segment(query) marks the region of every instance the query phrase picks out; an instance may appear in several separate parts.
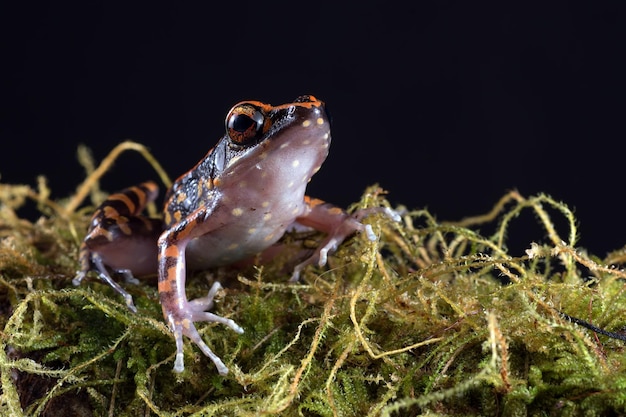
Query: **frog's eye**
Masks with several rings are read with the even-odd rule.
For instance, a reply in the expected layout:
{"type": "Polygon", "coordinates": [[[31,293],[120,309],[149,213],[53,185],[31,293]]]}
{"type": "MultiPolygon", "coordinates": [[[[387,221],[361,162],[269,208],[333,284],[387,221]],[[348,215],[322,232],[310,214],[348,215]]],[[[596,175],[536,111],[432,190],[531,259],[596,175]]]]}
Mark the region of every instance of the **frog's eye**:
{"type": "Polygon", "coordinates": [[[250,104],[242,104],[233,108],[226,119],[226,130],[231,142],[237,145],[245,145],[251,142],[259,140],[263,133],[265,121],[265,116],[258,108],[250,104]]]}

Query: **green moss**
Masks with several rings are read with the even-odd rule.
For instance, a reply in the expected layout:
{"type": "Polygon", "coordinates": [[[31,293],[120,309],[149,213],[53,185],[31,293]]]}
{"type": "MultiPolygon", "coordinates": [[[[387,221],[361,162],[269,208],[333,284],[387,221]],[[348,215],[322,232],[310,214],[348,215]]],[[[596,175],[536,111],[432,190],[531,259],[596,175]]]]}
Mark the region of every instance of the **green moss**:
{"type": "MultiPolygon", "coordinates": [[[[76,210],[90,192],[94,205],[102,199],[96,182],[124,148],[146,152],[140,145],[125,143],[97,169],[83,149],[81,158],[90,175],[71,199],[51,201],[43,179],[36,188],[0,183],[0,323],[2,327],[0,355],[0,415],[51,416],[55,410],[78,410],[75,415],[157,416],[245,415],[276,414],[291,416],[440,415],[601,415],[626,413],[626,362],[623,342],[597,335],[562,318],[558,310],[618,333],[622,329],[626,304],[623,264],[626,248],[601,259],[576,246],[576,220],[567,206],[544,195],[525,198],[514,191],[505,195],[489,214],[454,223],[439,222],[426,210],[406,211],[400,224],[378,215],[367,219],[381,239],[374,243],[359,235],[344,244],[329,261],[329,269],[306,268],[300,285],[287,285],[289,274],[280,259],[255,270],[199,272],[187,282],[190,297],[204,295],[217,275],[228,287],[218,298],[216,311],[237,321],[247,331],[241,336],[216,323],[199,326],[205,340],[232,370],[226,378],[218,375],[210,361],[189,342],[185,347],[186,371],[181,375],[172,373],[174,342],[162,318],[156,287],[149,281],[127,287],[140,311],[133,315],[115,293],[95,280],[76,288],[70,284],[77,268],[76,253],[93,209],[76,210]],[[527,242],[525,253],[511,253],[506,245],[517,238],[511,231],[520,216],[533,216],[540,228],[535,242],[527,242]],[[35,224],[19,217],[19,210],[29,199],[38,203],[42,216],[35,224]]],[[[379,188],[371,187],[357,206],[387,205],[379,188]]]]}

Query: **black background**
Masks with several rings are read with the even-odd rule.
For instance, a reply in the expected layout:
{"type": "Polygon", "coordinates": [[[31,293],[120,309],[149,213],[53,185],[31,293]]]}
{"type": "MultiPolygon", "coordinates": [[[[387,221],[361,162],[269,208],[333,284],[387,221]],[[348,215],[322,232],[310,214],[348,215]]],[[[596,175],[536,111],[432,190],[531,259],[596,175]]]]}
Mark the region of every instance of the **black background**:
{"type": "MultiPolygon", "coordinates": [[[[234,103],[248,98],[280,105],[302,94],[313,94],[326,101],[333,117],[333,142],[328,160],[310,184],[309,194],[345,206],[359,198],[366,185],[379,182],[389,193],[390,201],[414,208],[428,207],[440,220],[453,220],[487,211],[507,190],[517,188],[524,196],[545,192],[573,207],[580,222],[581,245],[601,256],[626,244],[624,209],[624,75],[625,16],[620,2],[570,2],[564,1],[487,3],[470,1],[392,2],[280,2],[126,3],[86,1],[80,3],[54,2],[25,3],[1,6],[0,174],[2,182],[35,184],[36,175],[45,174],[56,198],[69,195],[85,176],[74,155],[78,143],[87,143],[98,160],[123,139],[132,139],[148,145],[173,178],[195,165],[222,134],[225,114],[234,103]]],[[[107,190],[115,190],[157,176],[139,156],[126,154],[102,183],[107,190]]],[[[529,232],[522,226],[510,237],[523,247],[544,237],[540,230],[529,232]]]]}

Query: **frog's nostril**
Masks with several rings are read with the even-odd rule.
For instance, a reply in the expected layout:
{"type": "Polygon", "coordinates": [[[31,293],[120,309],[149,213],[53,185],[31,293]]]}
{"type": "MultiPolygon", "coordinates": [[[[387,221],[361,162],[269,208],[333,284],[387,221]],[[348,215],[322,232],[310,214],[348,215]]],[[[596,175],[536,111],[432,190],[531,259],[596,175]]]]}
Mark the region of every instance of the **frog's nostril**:
{"type": "Polygon", "coordinates": [[[308,95],[304,95],[297,97],[294,101],[294,103],[303,103],[317,101],[314,96],[308,95]]]}
{"type": "MultiPolygon", "coordinates": [[[[325,103],[312,95],[303,95],[296,98],[292,103],[315,103],[311,106],[318,108],[321,108],[330,125],[331,122],[331,116],[325,103]]],[[[309,108],[310,106],[303,106],[309,108]]]]}

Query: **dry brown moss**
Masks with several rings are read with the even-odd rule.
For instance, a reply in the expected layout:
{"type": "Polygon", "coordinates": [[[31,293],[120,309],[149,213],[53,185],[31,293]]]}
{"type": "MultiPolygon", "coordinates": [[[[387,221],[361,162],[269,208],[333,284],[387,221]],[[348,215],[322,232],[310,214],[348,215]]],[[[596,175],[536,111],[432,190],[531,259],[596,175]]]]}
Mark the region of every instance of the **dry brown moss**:
{"type": "MultiPolygon", "coordinates": [[[[624,273],[619,267],[626,255],[624,248],[601,260],[576,247],[576,220],[569,208],[545,195],[526,198],[513,191],[505,195],[488,214],[455,224],[438,222],[427,210],[407,210],[400,225],[380,216],[369,219],[381,240],[373,243],[359,235],[341,247],[326,269],[307,268],[301,285],[288,285],[280,262],[243,272],[218,301],[217,311],[236,320],[247,332],[240,336],[219,325],[203,325],[204,338],[232,369],[226,378],[218,376],[210,362],[190,343],[185,348],[187,370],[181,375],[172,374],[174,343],[163,321],[155,287],[150,283],[127,287],[135,299],[139,314],[129,312],[121,299],[106,286],[94,281],[75,289],[70,282],[77,268],[76,253],[92,208],[77,210],[90,193],[95,204],[104,197],[97,189],[97,180],[124,148],[146,152],[141,145],[124,143],[97,169],[83,151],[82,160],[90,175],[70,200],[51,201],[43,179],[36,188],[0,183],[0,286],[2,341],[0,352],[0,415],[52,415],[62,409],[65,415],[165,416],[270,414],[316,416],[411,415],[600,415],[626,412],[626,383],[623,342],[594,334],[560,317],[558,310],[619,332],[625,317],[624,273]],[[533,216],[543,230],[523,253],[509,253],[507,232],[519,216],[533,216]],[[18,210],[26,201],[35,201],[43,216],[34,223],[19,217],[18,210]],[[476,228],[492,231],[483,236],[476,228]],[[566,225],[558,231],[554,222],[566,225]]],[[[207,292],[215,270],[189,280],[188,293],[193,297],[207,292]]],[[[358,206],[387,205],[378,187],[369,188],[358,206]]]]}

